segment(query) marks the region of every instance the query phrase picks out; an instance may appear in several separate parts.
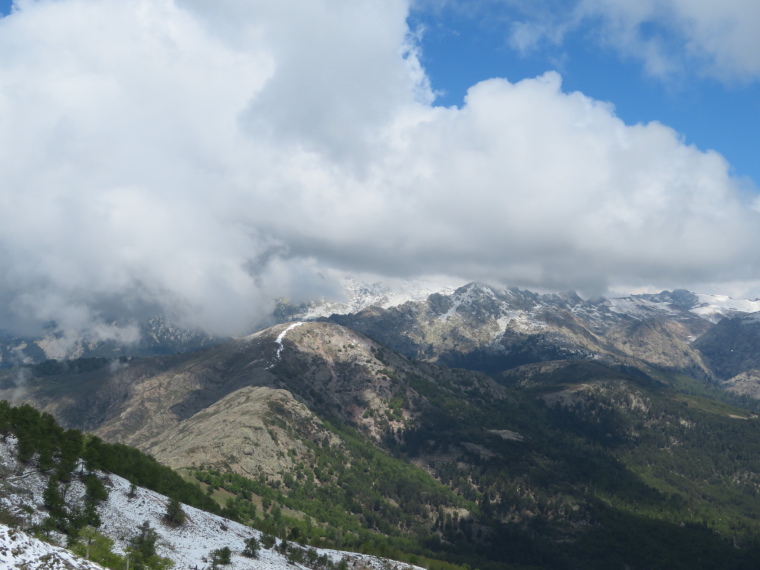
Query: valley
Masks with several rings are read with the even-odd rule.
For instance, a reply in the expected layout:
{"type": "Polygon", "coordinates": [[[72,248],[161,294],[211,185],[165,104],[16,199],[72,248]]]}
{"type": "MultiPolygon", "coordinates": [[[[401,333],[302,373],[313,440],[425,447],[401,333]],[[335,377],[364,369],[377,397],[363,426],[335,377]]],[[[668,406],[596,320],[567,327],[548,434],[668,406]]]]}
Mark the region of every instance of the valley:
{"type": "Polygon", "coordinates": [[[755,335],[760,326],[746,303],[709,304],[713,300],[684,292],[585,301],[575,295],[546,295],[474,285],[389,307],[368,306],[357,312],[277,324],[256,333],[191,352],[151,357],[85,358],[0,371],[0,398],[24,402],[53,415],[65,428],[85,431],[110,442],[134,446],[201,487],[222,515],[268,533],[318,547],[360,551],[434,569],[463,566],[482,569],[541,568],[754,568],[760,558],[760,433],[755,335]]]}

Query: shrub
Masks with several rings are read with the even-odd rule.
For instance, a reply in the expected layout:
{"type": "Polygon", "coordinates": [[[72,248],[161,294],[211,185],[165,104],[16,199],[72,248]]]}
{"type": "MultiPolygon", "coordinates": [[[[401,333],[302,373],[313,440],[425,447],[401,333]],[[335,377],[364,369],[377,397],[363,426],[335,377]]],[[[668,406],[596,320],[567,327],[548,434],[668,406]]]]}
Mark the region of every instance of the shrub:
{"type": "Polygon", "coordinates": [[[258,558],[260,547],[259,541],[254,536],[245,541],[245,548],[242,553],[245,556],[251,558],[258,558]]]}
{"type": "Polygon", "coordinates": [[[211,551],[211,556],[212,568],[218,568],[219,565],[229,565],[231,562],[231,550],[228,546],[211,551]]]}

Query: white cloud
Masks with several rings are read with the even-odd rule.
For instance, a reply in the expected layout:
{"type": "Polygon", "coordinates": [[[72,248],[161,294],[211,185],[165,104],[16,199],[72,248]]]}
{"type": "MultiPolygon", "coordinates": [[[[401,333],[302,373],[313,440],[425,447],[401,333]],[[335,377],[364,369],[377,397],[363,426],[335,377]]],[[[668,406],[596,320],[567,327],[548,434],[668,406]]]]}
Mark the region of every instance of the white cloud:
{"type": "MultiPolygon", "coordinates": [[[[666,80],[694,74],[714,78],[727,83],[754,81],[760,78],[760,38],[756,32],[760,19],[760,4],[754,0],[729,0],[718,2],[711,0],[576,0],[569,2],[554,0],[516,0],[508,4],[512,21],[508,31],[508,43],[517,51],[524,54],[540,49],[544,45],[561,46],[569,34],[576,32],[594,39],[604,46],[615,48],[624,55],[640,60],[649,74],[666,80]]],[[[504,10],[503,2],[491,0],[492,9],[498,14],[504,10]]]]}
{"type": "Polygon", "coordinates": [[[462,109],[435,107],[405,19],[407,4],[400,0],[286,0],[274,3],[186,0],[28,0],[0,22],[0,310],[0,321],[15,329],[51,321],[102,336],[123,334],[103,324],[115,316],[136,317],[158,310],[216,333],[238,333],[269,310],[275,297],[299,298],[332,290],[334,270],[404,276],[444,275],[525,285],[599,289],[610,283],[657,283],[668,286],[758,277],[758,214],[744,200],[722,157],[685,145],[676,133],[661,124],[626,126],[608,105],[562,89],[559,76],[552,73],[515,84],[496,79],[473,86],[462,109]]]}
{"type": "Polygon", "coordinates": [[[718,2],[711,0],[580,0],[576,18],[602,16],[604,23],[602,34],[606,41],[622,49],[625,53],[641,58],[651,73],[662,76],[694,67],[701,73],[726,81],[760,79],[760,36],[756,33],[760,19],[760,4],[754,0],[725,0],[718,2]]]}

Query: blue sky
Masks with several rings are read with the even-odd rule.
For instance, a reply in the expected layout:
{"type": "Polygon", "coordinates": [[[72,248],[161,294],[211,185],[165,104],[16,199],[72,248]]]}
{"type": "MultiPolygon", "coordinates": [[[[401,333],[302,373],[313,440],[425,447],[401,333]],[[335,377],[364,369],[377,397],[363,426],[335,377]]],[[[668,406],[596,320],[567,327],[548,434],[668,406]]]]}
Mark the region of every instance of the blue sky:
{"type": "MultiPolygon", "coordinates": [[[[750,178],[755,186],[760,186],[760,161],[756,158],[760,144],[760,79],[746,78],[725,82],[703,75],[697,66],[688,67],[676,76],[656,77],[646,72],[642,62],[598,41],[595,32],[598,21],[587,21],[573,31],[558,45],[546,42],[523,54],[510,45],[510,27],[516,22],[526,22],[526,4],[534,4],[533,10],[567,9],[576,2],[503,2],[489,0],[434,2],[423,0],[411,9],[408,25],[421,32],[421,61],[438,96],[436,105],[461,105],[468,88],[485,78],[502,77],[514,82],[538,76],[551,69],[561,73],[565,91],[580,91],[592,98],[613,103],[618,116],[628,124],[658,120],[681,133],[686,143],[718,151],[729,160],[737,176],[750,178]]],[[[0,14],[9,14],[13,0],[0,0],[0,14]]],[[[668,37],[678,45],[678,39],[661,30],[668,37]]]]}
{"type": "Polygon", "coordinates": [[[55,323],[61,333],[127,342],[135,339],[134,319],[161,311],[177,322],[219,334],[244,333],[283,296],[298,301],[340,294],[343,275],[371,281],[417,280],[450,285],[473,281],[543,290],[577,290],[583,295],[682,288],[749,298],[760,296],[760,172],[755,161],[760,98],[760,2],[749,0],[282,0],[273,3],[221,0],[23,0],[8,14],[8,0],[0,4],[0,129],[0,322],[6,329],[30,331],[55,323]]]}
{"type": "MultiPolygon", "coordinates": [[[[437,103],[443,105],[460,105],[468,88],[479,81],[494,77],[503,77],[513,82],[538,76],[548,70],[557,70],[562,76],[564,90],[581,92],[596,99],[613,103],[618,116],[629,124],[653,121],[662,122],[682,134],[686,143],[718,151],[728,159],[738,176],[749,177],[755,186],[760,186],[760,161],[757,157],[760,146],[760,80],[756,77],[745,77],[724,81],[704,75],[697,62],[687,62],[683,70],[668,76],[654,76],[646,71],[642,61],[601,42],[595,37],[599,20],[589,20],[570,32],[559,45],[546,41],[524,54],[510,45],[510,27],[516,22],[526,21],[525,11],[516,7],[526,2],[475,2],[447,3],[434,7],[424,3],[411,13],[410,25],[422,29],[422,63],[430,76],[433,88],[440,93],[437,103]]],[[[682,48],[676,35],[661,29],[662,34],[675,44],[673,49],[682,48]]],[[[551,3],[536,1],[549,9],[551,3]]]]}

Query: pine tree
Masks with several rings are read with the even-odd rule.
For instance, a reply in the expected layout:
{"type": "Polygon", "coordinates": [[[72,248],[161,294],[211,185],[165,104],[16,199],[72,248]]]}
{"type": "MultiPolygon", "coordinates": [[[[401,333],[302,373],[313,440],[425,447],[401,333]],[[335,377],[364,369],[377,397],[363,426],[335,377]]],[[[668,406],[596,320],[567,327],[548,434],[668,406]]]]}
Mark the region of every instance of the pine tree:
{"type": "Polygon", "coordinates": [[[212,551],[211,554],[212,568],[216,569],[221,565],[226,565],[231,564],[231,549],[228,547],[224,547],[212,551]]]}
{"type": "Polygon", "coordinates": [[[170,523],[176,526],[183,525],[186,519],[186,515],[179,500],[175,498],[170,498],[167,504],[167,510],[164,518],[170,523]]]}
{"type": "Polygon", "coordinates": [[[48,481],[48,484],[43,494],[43,503],[50,513],[50,516],[54,519],[61,519],[65,517],[66,513],[64,500],[59,488],[58,480],[55,476],[51,476],[48,481]]]}
{"type": "Polygon", "coordinates": [[[258,558],[259,554],[260,546],[259,542],[256,537],[252,537],[245,541],[245,548],[242,553],[245,556],[251,558],[258,558]]]}

